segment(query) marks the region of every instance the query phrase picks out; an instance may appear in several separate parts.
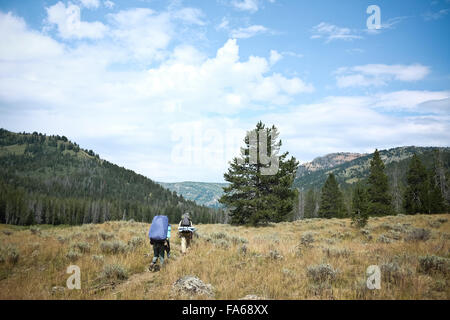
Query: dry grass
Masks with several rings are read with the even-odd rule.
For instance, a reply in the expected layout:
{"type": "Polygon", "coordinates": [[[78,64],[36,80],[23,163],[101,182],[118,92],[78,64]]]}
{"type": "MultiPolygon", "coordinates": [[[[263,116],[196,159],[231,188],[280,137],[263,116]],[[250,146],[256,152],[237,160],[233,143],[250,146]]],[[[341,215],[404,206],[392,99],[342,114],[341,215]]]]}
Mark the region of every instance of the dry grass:
{"type": "MultiPolygon", "coordinates": [[[[216,299],[238,299],[250,294],[275,299],[449,299],[450,224],[447,215],[391,216],[371,219],[364,230],[353,228],[348,219],[314,219],[272,225],[259,228],[224,225],[197,225],[199,238],[194,238],[192,247],[186,256],[180,255],[180,240],[176,236],[176,225],[173,226],[172,257],[159,273],[145,273],[153,254],[147,236],[149,224],[133,222],[109,222],[99,225],[93,225],[28,228],[0,225],[0,299],[171,299],[172,285],[182,276],[193,275],[213,286],[216,299]],[[379,265],[382,271],[381,290],[368,290],[365,285],[366,269],[370,265],[379,265]],[[68,276],[66,269],[73,263],[81,268],[81,290],[64,290],[68,276]],[[109,248],[114,242],[118,249],[109,248]]],[[[205,300],[209,297],[199,296],[192,298],[205,300]]]]}

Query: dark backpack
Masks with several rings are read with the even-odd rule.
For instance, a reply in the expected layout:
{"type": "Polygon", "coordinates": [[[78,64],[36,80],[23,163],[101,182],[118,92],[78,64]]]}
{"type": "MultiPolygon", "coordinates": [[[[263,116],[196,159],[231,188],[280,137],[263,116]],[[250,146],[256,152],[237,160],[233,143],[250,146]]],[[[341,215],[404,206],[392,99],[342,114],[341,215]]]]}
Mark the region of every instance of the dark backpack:
{"type": "Polygon", "coordinates": [[[186,216],[184,217],[183,218],[181,224],[181,226],[188,227],[192,224],[191,223],[190,219],[186,216]]]}

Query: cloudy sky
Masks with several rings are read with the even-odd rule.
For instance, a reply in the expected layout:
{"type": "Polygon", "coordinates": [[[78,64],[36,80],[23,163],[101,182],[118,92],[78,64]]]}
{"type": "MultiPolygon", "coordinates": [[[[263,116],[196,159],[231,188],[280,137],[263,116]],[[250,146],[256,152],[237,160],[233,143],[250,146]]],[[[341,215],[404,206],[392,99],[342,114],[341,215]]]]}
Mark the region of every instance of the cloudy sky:
{"type": "Polygon", "coordinates": [[[431,146],[450,146],[450,65],[449,56],[450,0],[410,1],[397,0],[383,1],[202,0],[105,1],[101,0],[44,1],[36,0],[9,1],[1,0],[0,5],[0,126],[9,130],[64,135],[84,148],[93,150],[103,158],[159,181],[198,181],[221,182],[229,160],[236,154],[246,130],[252,129],[259,119],[280,129],[283,148],[303,163],[317,156],[339,151],[364,152],[406,145],[431,146]],[[367,7],[374,4],[380,8],[381,22],[379,29],[369,29],[367,7]]]}

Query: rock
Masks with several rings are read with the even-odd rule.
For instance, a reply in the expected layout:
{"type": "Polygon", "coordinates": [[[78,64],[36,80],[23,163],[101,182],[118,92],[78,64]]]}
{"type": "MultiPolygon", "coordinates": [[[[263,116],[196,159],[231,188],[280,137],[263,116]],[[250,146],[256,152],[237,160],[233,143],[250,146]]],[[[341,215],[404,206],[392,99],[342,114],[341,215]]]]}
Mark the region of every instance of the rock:
{"type": "Polygon", "coordinates": [[[188,275],[181,278],[176,281],[172,286],[171,295],[177,295],[188,296],[190,297],[196,295],[205,295],[209,297],[214,297],[214,292],[213,294],[214,289],[211,284],[206,284],[197,277],[188,275]]]}
{"type": "Polygon", "coordinates": [[[54,286],[53,288],[52,286],[51,293],[53,294],[57,294],[64,293],[65,289],[64,287],[60,286],[54,286]]]}

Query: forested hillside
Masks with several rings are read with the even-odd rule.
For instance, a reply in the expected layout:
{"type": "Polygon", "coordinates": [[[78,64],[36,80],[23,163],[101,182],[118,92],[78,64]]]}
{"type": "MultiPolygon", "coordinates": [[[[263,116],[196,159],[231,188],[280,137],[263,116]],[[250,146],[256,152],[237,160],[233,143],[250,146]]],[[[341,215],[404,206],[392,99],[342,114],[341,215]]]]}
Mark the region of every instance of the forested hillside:
{"type": "MultiPolygon", "coordinates": [[[[313,170],[303,170],[302,174],[297,173],[297,176],[294,182],[294,187],[307,189],[316,188],[318,189],[322,187],[329,173],[334,173],[340,185],[351,185],[358,181],[367,177],[369,173],[370,164],[373,154],[368,154],[334,166],[312,171],[313,170]]],[[[450,148],[422,147],[417,147],[412,146],[408,147],[400,147],[387,150],[380,150],[380,155],[386,166],[387,174],[391,176],[395,175],[399,178],[404,180],[406,169],[408,165],[408,161],[415,153],[424,158],[425,163],[431,165],[433,158],[433,150],[440,149],[444,157],[450,153],[450,148]]]]}
{"type": "Polygon", "coordinates": [[[154,215],[161,214],[169,215],[171,222],[176,222],[184,211],[192,212],[195,222],[212,223],[223,220],[223,212],[200,206],[162,187],[146,177],[102,159],[91,150],[84,150],[77,144],[62,136],[49,136],[35,132],[31,134],[25,133],[13,133],[0,128],[0,223],[19,224],[68,224],[99,223],[110,220],[133,219],[137,221],[150,222],[154,215]]]}
{"type": "MultiPolygon", "coordinates": [[[[450,202],[450,191],[448,187],[450,184],[450,148],[424,147],[401,147],[392,149],[379,151],[380,156],[385,166],[384,172],[386,173],[388,180],[388,191],[391,199],[391,203],[394,213],[404,213],[404,197],[407,187],[407,178],[409,169],[413,155],[416,154],[426,170],[433,180],[440,180],[441,190],[442,195],[448,205],[450,202]]],[[[345,216],[351,211],[353,191],[358,182],[366,182],[370,172],[370,162],[374,154],[369,154],[341,164],[331,168],[306,172],[295,179],[294,186],[300,190],[299,199],[299,211],[298,216],[311,217],[317,216],[320,205],[321,191],[328,177],[332,173],[338,184],[343,194],[343,199],[345,207],[345,216]]]]}

